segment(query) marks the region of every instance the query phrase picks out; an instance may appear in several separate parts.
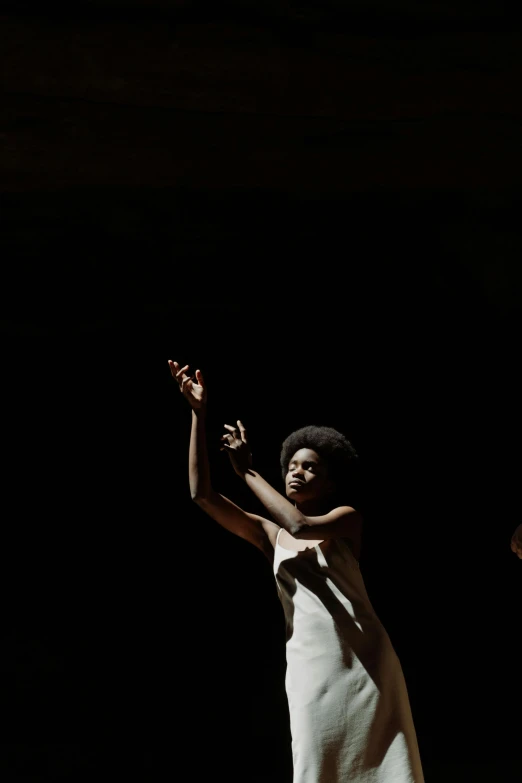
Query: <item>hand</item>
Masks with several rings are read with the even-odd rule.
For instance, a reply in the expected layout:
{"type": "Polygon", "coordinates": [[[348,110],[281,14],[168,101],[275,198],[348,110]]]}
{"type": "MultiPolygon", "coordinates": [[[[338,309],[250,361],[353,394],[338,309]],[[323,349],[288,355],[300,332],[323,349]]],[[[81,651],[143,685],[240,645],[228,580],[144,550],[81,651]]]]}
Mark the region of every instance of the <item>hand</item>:
{"type": "Polygon", "coordinates": [[[522,559],[522,523],[516,529],[511,539],[511,547],[512,551],[516,554],[519,559],[522,559]]]}
{"type": "Polygon", "coordinates": [[[227,451],[234,470],[242,478],[252,466],[252,457],[246,436],[246,431],[242,423],[238,419],[236,427],[225,424],[224,427],[229,431],[221,437],[222,444],[221,451],[227,451]]]}
{"type": "Polygon", "coordinates": [[[206,404],[206,388],[201,371],[196,369],[194,376],[187,373],[189,369],[189,365],[180,368],[179,363],[169,360],[169,365],[172,375],[177,382],[181,392],[195,411],[203,409],[206,404]],[[197,382],[193,382],[195,377],[197,382]]]}

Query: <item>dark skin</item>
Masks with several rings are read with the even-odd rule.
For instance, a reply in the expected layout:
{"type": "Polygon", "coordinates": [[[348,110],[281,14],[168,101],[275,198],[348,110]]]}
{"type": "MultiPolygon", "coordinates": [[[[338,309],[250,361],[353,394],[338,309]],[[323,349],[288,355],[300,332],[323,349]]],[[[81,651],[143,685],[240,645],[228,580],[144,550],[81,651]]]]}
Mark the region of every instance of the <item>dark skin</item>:
{"type": "Polygon", "coordinates": [[[181,392],[192,408],[192,425],[189,452],[189,481],[192,499],[212,518],[231,532],[247,540],[262,551],[271,562],[277,534],[283,528],[280,540],[281,546],[300,551],[332,538],[345,538],[351,542],[355,556],[359,557],[362,518],[351,506],[332,506],[332,493],[335,487],[328,476],[327,465],[315,451],[301,448],[291,460],[285,482],[286,497],[273,488],[253,466],[246,430],[241,421],[237,421],[236,426],[224,424],[226,431],[222,438],[222,450],[226,451],[235,472],[245,483],[265,508],[269,517],[248,513],[212,488],[206,445],[205,423],[207,398],[207,389],[200,369],[191,374],[188,365],[182,367],[176,361],[169,361],[170,370],[181,392]]]}
{"type": "Polygon", "coordinates": [[[522,559],[522,524],[520,524],[515,530],[511,539],[511,550],[516,554],[519,559],[522,559]]]}

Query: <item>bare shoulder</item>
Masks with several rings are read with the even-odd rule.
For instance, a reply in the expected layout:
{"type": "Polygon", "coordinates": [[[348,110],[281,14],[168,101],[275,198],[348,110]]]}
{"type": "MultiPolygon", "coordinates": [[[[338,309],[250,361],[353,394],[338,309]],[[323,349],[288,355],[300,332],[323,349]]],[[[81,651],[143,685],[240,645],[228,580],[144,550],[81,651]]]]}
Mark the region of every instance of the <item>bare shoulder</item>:
{"type": "Polygon", "coordinates": [[[352,524],[356,524],[360,521],[362,521],[362,516],[358,510],[351,506],[345,505],[334,507],[329,513],[325,515],[325,520],[327,517],[330,522],[339,519],[349,519],[352,524]]]}
{"type": "Polygon", "coordinates": [[[362,515],[354,508],[350,506],[340,506],[333,509],[326,514],[319,516],[309,516],[305,517],[303,527],[295,537],[313,539],[320,538],[324,540],[331,538],[345,538],[355,540],[359,539],[362,531],[362,515]]]}

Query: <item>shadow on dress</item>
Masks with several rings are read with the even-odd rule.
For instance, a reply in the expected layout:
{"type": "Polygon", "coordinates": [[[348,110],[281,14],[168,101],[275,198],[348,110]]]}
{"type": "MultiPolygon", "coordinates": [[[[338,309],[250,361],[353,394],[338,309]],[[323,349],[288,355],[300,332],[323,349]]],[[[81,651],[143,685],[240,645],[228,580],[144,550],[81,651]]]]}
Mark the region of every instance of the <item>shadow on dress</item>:
{"type": "MultiPolygon", "coordinates": [[[[411,712],[401,665],[386,631],[371,608],[362,600],[358,599],[356,588],[353,595],[345,595],[341,581],[336,575],[336,569],[329,566],[327,557],[334,566],[333,559],[339,559],[339,567],[359,570],[358,564],[350,550],[351,564],[345,554],[336,550],[336,546],[348,549],[347,543],[331,539],[317,546],[298,552],[294,556],[283,559],[278,568],[278,580],[283,583],[290,597],[295,594],[298,582],[319,599],[332,619],[338,638],[344,667],[352,669],[355,657],[361,663],[379,692],[369,734],[374,741],[367,748],[362,764],[364,768],[379,767],[400,730],[414,736],[414,723],[407,718],[411,712]],[[337,592],[346,598],[347,604],[343,603],[337,592]],[[317,562],[310,565],[309,558],[314,558],[317,562]]],[[[284,601],[288,642],[293,632],[293,601],[284,601]]],[[[329,755],[326,766],[331,767],[331,775],[334,780],[338,764],[335,752],[329,755]]],[[[356,577],[357,587],[363,584],[359,572],[356,577]]]]}

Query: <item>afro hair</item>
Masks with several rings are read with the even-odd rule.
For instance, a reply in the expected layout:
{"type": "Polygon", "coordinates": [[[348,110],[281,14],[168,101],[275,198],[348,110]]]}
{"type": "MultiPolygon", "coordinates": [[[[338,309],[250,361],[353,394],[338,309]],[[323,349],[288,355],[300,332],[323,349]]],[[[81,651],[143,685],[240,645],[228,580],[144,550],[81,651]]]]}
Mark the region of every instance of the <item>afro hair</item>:
{"type": "Polygon", "coordinates": [[[283,442],[280,455],[280,464],[284,481],[290,462],[295,453],[302,448],[307,448],[313,450],[326,462],[329,476],[334,482],[338,490],[345,484],[351,484],[350,480],[358,461],[358,454],[348,439],[341,433],[332,427],[310,425],[299,429],[291,433],[283,442]]]}

